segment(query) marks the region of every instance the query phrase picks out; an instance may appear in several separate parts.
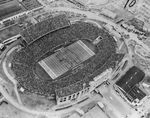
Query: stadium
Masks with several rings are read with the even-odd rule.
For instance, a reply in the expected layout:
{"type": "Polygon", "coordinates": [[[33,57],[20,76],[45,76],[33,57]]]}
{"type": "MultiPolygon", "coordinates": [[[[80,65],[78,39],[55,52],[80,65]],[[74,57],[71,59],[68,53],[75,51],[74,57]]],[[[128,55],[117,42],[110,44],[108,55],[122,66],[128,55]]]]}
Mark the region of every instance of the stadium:
{"type": "Polygon", "coordinates": [[[116,53],[116,49],[117,45],[114,39],[108,32],[103,29],[101,29],[94,25],[90,23],[82,21],[79,21],[72,24],[70,22],[65,15],[59,15],[47,19],[32,26],[27,28],[21,33],[22,37],[22,48],[16,51],[13,55],[11,63],[11,69],[15,75],[15,78],[18,82],[18,88],[24,88],[24,92],[31,93],[35,93],[39,95],[43,96],[47,98],[63,98],[67,96],[73,95],[74,93],[79,94],[78,92],[86,89],[88,92],[89,86],[89,82],[94,80],[92,79],[99,75],[107,69],[112,68],[113,70],[122,59],[124,55],[116,53]]]}

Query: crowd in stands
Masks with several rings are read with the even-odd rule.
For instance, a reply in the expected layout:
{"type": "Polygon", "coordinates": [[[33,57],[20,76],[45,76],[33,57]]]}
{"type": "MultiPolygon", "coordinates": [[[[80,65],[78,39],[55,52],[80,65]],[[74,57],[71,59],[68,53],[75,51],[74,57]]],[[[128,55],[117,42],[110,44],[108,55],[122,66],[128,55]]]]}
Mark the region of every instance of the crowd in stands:
{"type": "Polygon", "coordinates": [[[86,23],[83,23],[79,22],[79,23],[71,25],[70,27],[67,27],[62,30],[58,30],[54,32],[48,34],[42,37],[34,42],[30,45],[29,44],[28,49],[30,49],[30,52],[33,52],[33,55],[36,61],[37,60],[39,59],[39,56],[44,55],[42,54],[51,50],[57,46],[60,45],[62,45],[67,42],[71,42],[72,40],[85,39],[89,39],[94,40],[101,32],[101,30],[100,30],[94,26],[90,24],[86,23]]]}
{"type": "MultiPolygon", "coordinates": [[[[84,85],[85,82],[87,86],[90,80],[95,76],[111,66],[115,66],[117,60],[121,59],[122,56],[119,56],[115,54],[116,50],[116,44],[113,38],[106,32],[99,28],[94,26],[91,24],[83,22],[78,22],[75,24],[73,24],[68,27],[61,29],[63,30],[58,30],[54,32],[49,33],[44,36],[33,42],[29,45],[18,52],[14,55],[14,61],[12,61],[12,69],[17,76],[17,78],[16,78],[19,82],[27,91],[31,92],[35,92],[42,95],[46,96],[50,96],[55,94],[55,90],[58,90],[65,87],[66,88],[67,86],[72,88],[67,89],[74,92],[78,90],[73,87],[69,86],[71,85],[79,83],[80,85],[84,85]],[[99,50],[96,55],[90,58],[81,70],[75,73],[70,73],[66,76],[63,76],[59,77],[52,81],[45,80],[42,78],[38,78],[34,69],[33,69],[36,63],[41,60],[45,58],[45,54],[53,52],[58,45],[62,45],[67,43],[65,42],[70,42],[74,40],[90,39],[92,41],[96,39],[100,34],[104,38],[97,45],[98,50],[99,50]],[[71,89],[74,88],[74,90],[71,89]],[[116,56],[111,56],[114,55],[116,56]]],[[[66,89],[62,89],[62,93],[64,91],[65,93],[66,89]]],[[[59,24],[59,27],[63,25],[59,24]]]]}
{"type": "Polygon", "coordinates": [[[52,18],[47,18],[47,19],[40,22],[36,24],[26,28],[21,34],[24,38],[24,39],[28,44],[28,45],[30,44],[41,37],[47,34],[48,33],[52,32],[65,27],[69,26],[70,24],[69,19],[68,21],[65,15],[59,15],[57,16],[56,16],[52,18]]]}
{"type": "Polygon", "coordinates": [[[111,43],[107,41],[110,41],[110,39],[106,38],[108,39],[102,40],[99,44],[100,47],[101,45],[101,49],[99,49],[99,53],[91,60],[89,62],[85,67],[74,75],[71,75],[67,77],[65,77],[60,80],[62,82],[57,81],[58,83],[62,83],[60,84],[54,84],[56,85],[60,85],[55,87],[55,88],[57,91],[57,94],[65,96],[66,95],[67,97],[68,93],[71,93],[72,91],[72,94],[77,92],[82,90],[80,89],[88,86],[89,81],[92,81],[94,77],[100,74],[107,69],[112,68],[114,69],[118,62],[120,62],[124,56],[124,54],[116,54],[115,51],[115,42],[112,41],[111,43]],[[67,85],[67,87],[62,86],[64,85],[67,85]],[[73,85],[77,86],[79,87],[74,87],[73,85]],[[70,81],[70,78],[74,78],[72,79],[70,81]],[[58,91],[59,89],[60,91],[59,93],[58,91]],[[63,88],[65,89],[60,89],[63,88]]]}

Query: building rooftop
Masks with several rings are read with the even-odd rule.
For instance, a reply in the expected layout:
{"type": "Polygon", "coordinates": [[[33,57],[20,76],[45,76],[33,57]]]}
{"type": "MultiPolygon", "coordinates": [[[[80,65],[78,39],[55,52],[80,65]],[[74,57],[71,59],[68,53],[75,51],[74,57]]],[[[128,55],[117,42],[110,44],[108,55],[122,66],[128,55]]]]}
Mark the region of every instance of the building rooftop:
{"type": "Polygon", "coordinates": [[[127,98],[130,102],[132,102],[137,99],[140,100],[142,100],[146,95],[140,88],[139,89],[137,85],[140,83],[138,82],[140,82],[144,79],[145,75],[145,73],[141,70],[135,66],[134,66],[128,70],[125,75],[122,76],[120,80],[116,82],[116,85],[119,86],[119,87],[123,93],[127,98]]]}
{"type": "Polygon", "coordinates": [[[121,89],[125,92],[129,92],[133,86],[134,87],[136,84],[140,84],[138,83],[143,80],[145,75],[145,73],[141,70],[135,66],[134,66],[128,70],[125,75],[122,76],[121,79],[116,82],[116,86],[117,85],[121,88],[123,88],[121,89]]]}

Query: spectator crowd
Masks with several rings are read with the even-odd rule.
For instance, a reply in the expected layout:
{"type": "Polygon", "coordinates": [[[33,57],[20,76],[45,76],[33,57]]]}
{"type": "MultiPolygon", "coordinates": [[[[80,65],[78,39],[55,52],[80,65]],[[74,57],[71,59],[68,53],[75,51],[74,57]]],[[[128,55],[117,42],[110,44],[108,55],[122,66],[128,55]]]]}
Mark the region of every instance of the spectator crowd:
{"type": "Polygon", "coordinates": [[[33,92],[44,96],[51,96],[55,95],[55,91],[60,90],[62,90],[61,93],[65,94],[72,94],[72,92],[76,92],[80,89],[84,87],[84,85],[88,86],[89,81],[90,81],[96,76],[103,72],[105,70],[111,67],[114,68],[117,63],[118,62],[123,58],[123,54],[116,54],[116,43],[112,36],[108,33],[102,29],[100,29],[97,27],[89,23],[82,22],[80,21],[75,23],[68,26],[68,21],[61,16],[57,17],[52,19],[52,24],[48,21],[46,20],[25,31],[23,36],[27,41],[29,45],[28,45],[19,51],[14,54],[12,64],[12,69],[14,72],[16,76],[17,81],[18,81],[20,86],[21,86],[26,89],[25,90],[29,92],[33,92]],[[86,39],[91,41],[91,44],[98,36],[102,36],[102,40],[97,44],[95,46],[98,50],[94,56],[90,58],[85,62],[84,63],[82,69],[78,69],[77,71],[73,73],[69,72],[53,80],[50,77],[49,80],[44,80],[43,78],[39,78],[35,73],[36,73],[35,65],[41,60],[42,60],[47,56],[55,52],[55,51],[59,46],[63,46],[67,44],[69,44],[74,41],[86,39]],[[65,88],[66,89],[61,89],[61,88],[65,88]],[[72,86],[75,85],[74,87],[72,86]],[[68,92],[66,91],[69,90],[68,92]]]}

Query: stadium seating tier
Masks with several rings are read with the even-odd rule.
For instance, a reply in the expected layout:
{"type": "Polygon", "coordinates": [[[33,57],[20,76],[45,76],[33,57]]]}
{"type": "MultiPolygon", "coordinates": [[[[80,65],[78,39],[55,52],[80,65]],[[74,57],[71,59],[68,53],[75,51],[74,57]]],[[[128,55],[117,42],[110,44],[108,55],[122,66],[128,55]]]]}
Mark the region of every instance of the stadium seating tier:
{"type": "MultiPolygon", "coordinates": [[[[86,82],[88,86],[89,81],[90,81],[97,75],[101,73],[108,68],[111,67],[115,66],[117,60],[118,62],[119,57],[113,56],[111,55],[115,55],[116,49],[116,43],[112,36],[111,36],[105,31],[89,23],[81,22],[76,22],[76,23],[62,29],[63,24],[59,23],[58,23],[60,28],[53,32],[49,32],[49,33],[42,36],[43,37],[37,38],[38,36],[33,37],[37,39],[33,41],[33,40],[29,41],[29,45],[18,52],[15,53],[13,57],[12,65],[12,69],[16,75],[16,79],[19,83],[19,85],[23,87],[25,91],[33,93],[33,92],[44,96],[50,96],[55,95],[56,90],[62,90],[62,92],[63,96],[65,95],[72,94],[72,92],[76,92],[80,89],[74,89],[78,87],[76,87],[72,87],[73,85],[77,86],[77,83],[81,83],[79,84],[82,85],[86,82]],[[40,78],[43,76],[38,76],[35,71],[35,67],[38,62],[48,56],[54,53],[55,53],[55,49],[60,46],[60,47],[68,45],[72,42],[84,39],[85,40],[90,40],[91,42],[95,40],[100,35],[103,39],[95,46],[98,50],[98,52],[94,56],[89,59],[83,64],[82,69],[76,69],[76,72],[72,73],[73,70],[53,80],[50,76],[48,81],[48,79],[40,78]],[[70,90],[67,94],[66,90],[70,90]],[[62,88],[66,88],[67,89],[62,89],[62,88]],[[63,92],[66,92],[66,94],[64,93],[63,92]],[[23,65],[22,67],[20,66],[23,65]],[[74,90],[71,89],[73,88],[74,90]]],[[[29,35],[32,31],[35,35],[37,34],[33,31],[37,29],[33,29],[28,33],[29,35]]],[[[60,22],[59,17],[57,21],[57,22],[60,22]]],[[[79,88],[83,88],[81,86],[79,88]]]]}

